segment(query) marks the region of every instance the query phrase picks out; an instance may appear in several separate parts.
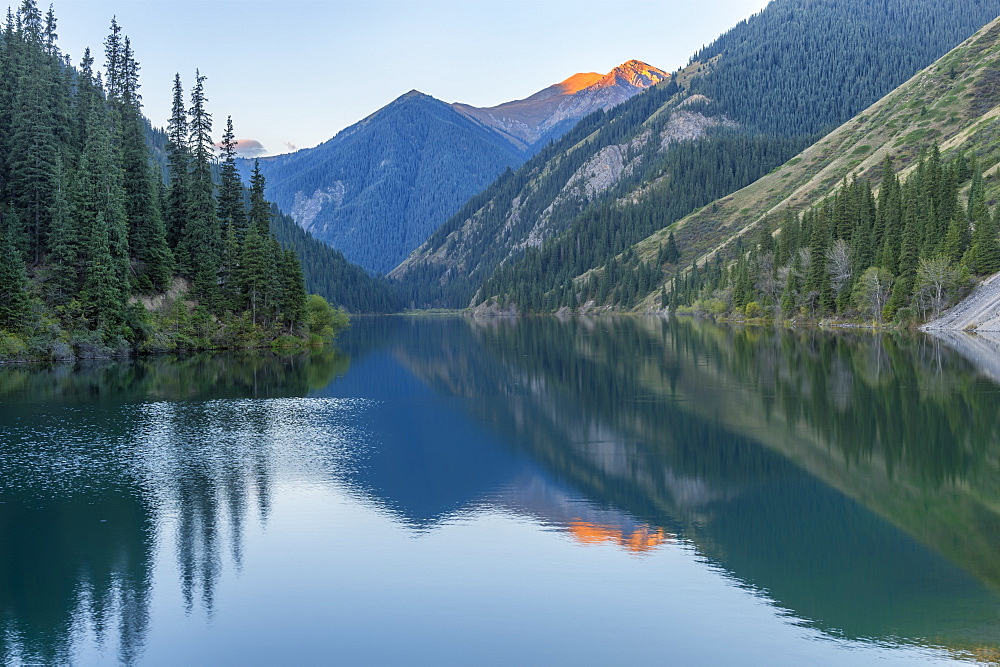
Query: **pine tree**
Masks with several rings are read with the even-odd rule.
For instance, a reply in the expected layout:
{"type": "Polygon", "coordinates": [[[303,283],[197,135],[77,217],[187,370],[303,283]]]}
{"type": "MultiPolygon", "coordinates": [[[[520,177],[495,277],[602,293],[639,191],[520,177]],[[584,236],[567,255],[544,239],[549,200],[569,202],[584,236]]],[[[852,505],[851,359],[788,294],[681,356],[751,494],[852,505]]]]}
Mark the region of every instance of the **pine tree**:
{"type": "Polygon", "coordinates": [[[205,77],[196,72],[196,82],[191,94],[190,121],[188,129],[191,160],[190,186],[186,208],[187,218],[183,236],[180,243],[181,255],[188,260],[188,275],[192,278],[195,296],[211,309],[218,305],[218,277],[222,243],[211,171],[213,144],[211,138],[212,119],[205,106],[207,99],[204,94],[205,77]]]}
{"type": "Polygon", "coordinates": [[[122,173],[113,152],[103,106],[93,106],[85,129],[86,139],[76,183],[75,217],[83,231],[80,248],[82,275],[81,301],[94,327],[108,327],[106,333],[122,322],[124,305],[128,291],[128,233],[125,211],[125,198],[122,173]]]}
{"type": "Polygon", "coordinates": [[[986,203],[985,185],[981,171],[975,166],[969,197],[969,208],[968,212],[970,224],[973,230],[969,264],[972,271],[979,275],[987,275],[1000,271],[1000,240],[986,203]]]}
{"type": "Polygon", "coordinates": [[[168,245],[175,250],[180,272],[187,273],[190,269],[190,258],[184,252],[181,243],[186,231],[190,182],[189,172],[191,156],[187,146],[188,136],[188,126],[180,75],[176,73],[173,88],[172,112],[167,127],[168,142],[166,147],[169,177],[166,200],[165,217],[168,245]]]}
{"type": "Polygon", "coordinates": [[[22,330],[29,312],[30,304],[28,294],[28,278],[22,256],[15,239],[16,229],[12,224],[8,229],[0,231],[0,330],[15,332],[22,330]]]}
{"type": "Polygon", "coordinates": [[[832,220],[828,210],[824,206],[820,208],[811,214],[812,224],[812,231],[810,243],[810,253],[811,261],[804,286],[806,294],[815,294],[817,308],[819,313],[831,312],[835,307],[835,298],[826,267],[825,259],[832,242],[832,220]]]}
{"type": "Polygon", "coordinates": [[[226,225],[223,235],[223,251],[221,259],[219,276],[221,301],[220,306],[224,309],[240,309],[240,270],[242,255],[242,249],[235,226],[230,221],[226,225]]]}
{"type": "Polygon", "coordinates": [[[246,227],[246,212],[244,202],[243,185],[236,164],[236,143],[231,115],[227,119],[226,129],[221,140],[222,158],[220,166],[220,182],[218,198],[218,216],[223,229],[231,223],[241,239],[246,227]]]}
{"type": "Polygon", "coordinates": [[[971,244],[971,234],[968,223],[968,216],[964,208],[959,203],[953,211],[943,246],[943,254],[950,262],[958,264],[966,254],[971,244]]]}
{"type": "Polygon", "coordinates": [[[265,198],[265,178],[259,168],[259,161],[255,160],[250,181],[250,226],[256,228],[258,235],[267,238],[270,234],[270,219],[271,215],[270,206],[265,198]]]}
{"type": "Polygon", "coordinates": [[[45,53],[41,15],[34,0],[24,0],[18,14],[20,33],[24,46],[14,72],[16,79],[14,98],[14,109],[11,119],[9,153],[7,157],[9,180],[6,193],[26,227],[29,247],[29,261],[37,265],[41,260],[51,224],[52,194],[56,190],[59,177],[57,166],[60,151],[57,140],[58,132],[51,88],[57,73],[50,57],[45,53]]]}
{"type": "Polygon", "coordinates": [[[66,176],[62,175],[55,194],[49,253],[51,276],[48,287],[49,297],[55,304],[63,304],[79,292],[80,260],[80,233],[73,212],[72,200],[73,196],[68,186],[66,176]]]}
{"type": "Polygon", "coordinates": [[[884,316],[892,318],[898,310],[906,305],[912,296],[920,254],[919,250],[921,234],[920,223],[920,218],[917,211],[916,189],[908,184],[906,191],[908,196],[904,197],[903,209],[904,223],[901,246],[898,257],[898,272],[892,294],[887,304],[884,316]]]}
{"type": "Polygon", "coordinates": [[[80,301],[91,325],[104,331],[106,338],[118,332],[118,328],[123,321],[126,286],[120,279],[111,250],[110,232],[103,211],[97,214],[86,229],[85,240],[82,253],[85,260],[80,301]]]}
{"type": "Polygon", "coordinates": [[[244,240],[239,270],[239,280],[242,292],[245,298],[245,304],[251,312],[251,320],[256,325],[259,320],[259,312],[263,310],[273,275],[273,263],[269,251],[269,245],[266,239],[259,234],[256,226],[251,226],[244,240]]]}
{"type": "Polygon", "coordinates": [[[145,129],[141,111],[138,78],[139,65],[135,60],[128,36],[121,40],[117,23],[112,20],[112,33],[106,41],[111,105],[116,114],[118,133],[116,141],[119,150],[124,179],[125,198],[124,202],[129,238],[129,253],[133,263],[137,283],[142,290],[165,289],[169,283],[173,268],[173,258],[167,243],[166,228],[161,214],[158,190],[158,179],[150,160],[150,152],[145,140],[145,129]]]}
{"type": "Polygon", "coordinates": [[[900,184],[893,170],[891,161],[887,158],[883,165],[883,176],[878,201],[878,208],[876,216],[876,242],[880,250],[877,265],[885,268],[894,275],[898,270],[898,254],[901,242],[903,224],[902,219],[902,205],[900,184]]]}
{"type": "Polygon", "coordinates": [[[124,87],[123,82],[124,76],[123,47],[121,28],[113,16],[110,28],[111,32],[105,41],[105,53],[106,57],[105,80],[107,96],[109,100],[122,101],[124,87]]]}
{"type": "Polygon", "coordinates": [[[668,235],[666,246],[666,261],[669,263],[675,263],[679,260],[681,256],[673,230],[668,235]]]}
{"type": "Polygon", "coordinates": [[[307,295],[300,263],[294,252],[290,250],[282,250],[279,246],[277,267],[280,285],[279,290],[278,308],[281,313],[290,333],[294,332],[295,328],[301,325],[304,320],[306,300],[307,295]]]}
{"type": "Polygon", "coordinates": [[[15,105],[17,74],[17,51],[15,42],[14,21],[11,8],[8,6],[7,17],[3,34],[0,38],[0,194],[6,198],[6,184],[9,179],[10,129],[13,123],[13,116],[15,105]]]}

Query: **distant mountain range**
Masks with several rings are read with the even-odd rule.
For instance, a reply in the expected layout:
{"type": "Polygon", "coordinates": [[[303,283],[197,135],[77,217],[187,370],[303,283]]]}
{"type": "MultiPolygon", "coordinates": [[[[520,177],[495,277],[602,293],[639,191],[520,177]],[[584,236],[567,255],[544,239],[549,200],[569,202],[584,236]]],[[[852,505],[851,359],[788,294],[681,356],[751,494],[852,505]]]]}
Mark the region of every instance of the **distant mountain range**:
{"type": "MultiPolygon", "coordinates": [[[[305,230],[373,273],[386,273],[394,268],[467,200],[495,180],[505,169],[518,167],[551,140],[559,138],[581,118],[597,110],[607,110],[670,77],[666,72],[632,59],[603,76],[595,73],[576,74],[525,99],[485,108],[445,103],[414,89],[317,147],[259,160],[267,182],[267,194],[305,230]]],[[[241,168],[247,177],[253,162],[243,159],[241,168]]]]}

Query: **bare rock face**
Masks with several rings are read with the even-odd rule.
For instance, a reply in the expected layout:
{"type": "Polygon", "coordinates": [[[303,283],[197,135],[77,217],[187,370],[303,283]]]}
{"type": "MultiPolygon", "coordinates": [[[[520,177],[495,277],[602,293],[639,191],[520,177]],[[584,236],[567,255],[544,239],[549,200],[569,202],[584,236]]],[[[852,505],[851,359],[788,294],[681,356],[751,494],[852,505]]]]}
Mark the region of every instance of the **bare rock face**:
{"type": "Polygon", "coordinates": [[[581,200],[590,200],[617,184],[621,179],[631,174],[641,163],[641,156],[637,153],[649,140],[651,134],[647,131],[628,143],[604,147],[586,162],[569,180],[561,193],[562,197],[574,197],[581,200]]]}
{"type": "Polygon", "coordinates": [[[299,191],[295,195],[294,202],[290,214],[297,224],[307,231],[313,232],[313,224],[316,218],[325,207],[332,204],[334,208],[341,207],[348,189],[343,181],[337,180],[330,186],[318,189],[310,196],[306,196],[304,192],[299,191]]]}
{"type": "Polygon", "coordinates": [[[724,117],[709,117],[697,112],[679,109],[673,113],[669,122],[661,133],[661,149],[664,150],[673,144],[694,140],[704,136],[709,128],[718,126],[729,127],[736,127],[736,123],[724,117]]]}
{"type": "Polygon", "coordinates": [[[928,332],[939,331],[955,331],[1000,332],[1000,272],[987,278],[966,298],[944,313],[937,319],[927,323],[921,329],[928,332]]]}

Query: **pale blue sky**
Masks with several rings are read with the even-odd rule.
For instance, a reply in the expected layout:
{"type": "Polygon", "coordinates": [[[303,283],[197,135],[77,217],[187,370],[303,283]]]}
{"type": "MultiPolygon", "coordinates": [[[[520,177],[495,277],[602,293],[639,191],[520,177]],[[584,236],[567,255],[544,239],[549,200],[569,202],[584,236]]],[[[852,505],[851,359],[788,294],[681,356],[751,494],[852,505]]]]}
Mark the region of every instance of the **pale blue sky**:
{"type": "Polygon", "coordinates": [[[198,67],[207,78],[206,89],[218,136],[228,114],[233,116],[237,136],[258,139],[270,153],[287,152],[289,146],[314,146],[413,88],[442,100],[488,106],[527,96],[576,72],[606,72],[632,57],[669,71],[684,65],[693,51],[765,6],[768,0],[531,0],[370,1],[366,2],[279,0],[53,0],[61,48],[77,62],[88,45],[103,64],[103,43],[113,14],[131,39],[140,64],[145,113],[159,126],[168,118],[173,75],[178,71],[187,90],[198,67]]]}

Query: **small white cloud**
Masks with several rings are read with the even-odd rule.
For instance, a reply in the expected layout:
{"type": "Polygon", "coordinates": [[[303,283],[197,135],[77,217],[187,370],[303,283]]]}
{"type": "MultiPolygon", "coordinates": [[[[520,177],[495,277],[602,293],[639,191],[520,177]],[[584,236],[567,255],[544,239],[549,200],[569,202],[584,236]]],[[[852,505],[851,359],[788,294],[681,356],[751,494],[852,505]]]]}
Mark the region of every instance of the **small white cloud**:
{"type": "Polygon", "coordinates": [[[298,150],[298,147],[294,144],[290,142],[286,141],[285,140],[284,144],[289,150],[294,152],[298,150]]]}

